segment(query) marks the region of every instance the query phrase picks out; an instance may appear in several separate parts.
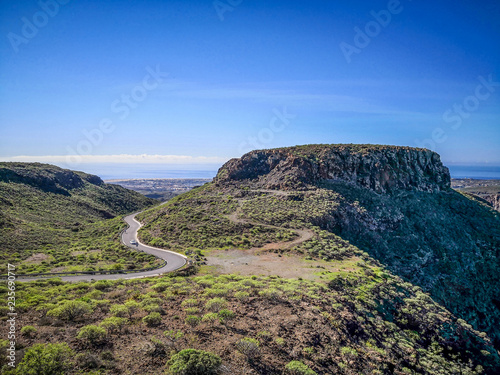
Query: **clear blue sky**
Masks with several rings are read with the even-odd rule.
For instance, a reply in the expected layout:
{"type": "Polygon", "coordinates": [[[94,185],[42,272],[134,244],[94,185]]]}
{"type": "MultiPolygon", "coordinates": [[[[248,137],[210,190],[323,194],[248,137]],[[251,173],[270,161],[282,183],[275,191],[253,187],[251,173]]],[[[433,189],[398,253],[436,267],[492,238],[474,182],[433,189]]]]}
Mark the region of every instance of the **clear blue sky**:
{"type": "Polygon", "coordinates": [[[56,161],[75,153],[85,162],[138,161],[187,165],[218,163],[254,148],[266,148],[313,143],[368,143],[424,146],[439,152],[446,163],[500,164],[500,6],[498,0],[468,1],[309,1],[235,0],[228,0],[120,1],[41,1],[1,1],[0,26],[0,158],[4,160],[27,160],[56,161]]]}

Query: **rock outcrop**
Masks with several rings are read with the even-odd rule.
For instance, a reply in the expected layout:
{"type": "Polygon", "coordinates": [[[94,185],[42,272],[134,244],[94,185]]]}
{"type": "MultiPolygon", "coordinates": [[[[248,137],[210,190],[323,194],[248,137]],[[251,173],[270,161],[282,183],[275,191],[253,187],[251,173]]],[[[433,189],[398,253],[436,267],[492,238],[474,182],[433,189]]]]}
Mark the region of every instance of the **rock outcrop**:
{"type": "Polygon", "coordinates": [[[348,182],[381,193],[391,192],[396,190],[441,191],[450,190],[450,177],[448,169],[441,162],[438,154],[430,150],[396,146],[350,145],[311,145],[252,151],[239,158],[228,161],[219,171],[214,181],[218,184],[246,181],[252,182],[261,188],[274,189],[305,189],[310,185],[330,180],[348,182]]]}
{"type": "Polygon", "coordinates": [[[20,183],[30,185],[44,191],[57,193],[67,195],[70,190],[83,188],[87,182],[93,185],[100,186],[105,185],[100,177],[84,173],[60,168],[49,164],[33,163],[0,163],[0,182],[13,183],[20,183]]]}

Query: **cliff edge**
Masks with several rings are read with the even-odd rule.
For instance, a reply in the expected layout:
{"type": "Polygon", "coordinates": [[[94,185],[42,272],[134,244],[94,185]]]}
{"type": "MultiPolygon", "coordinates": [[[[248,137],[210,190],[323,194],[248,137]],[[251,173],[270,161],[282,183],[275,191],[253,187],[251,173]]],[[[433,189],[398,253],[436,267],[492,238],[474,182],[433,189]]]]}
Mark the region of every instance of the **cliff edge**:
{"type": "Polygon", "coordinates": [[[232,159],[220,168],[214,181],[217,185],[238,182],[251,182],[260,188],[289,190],[290,189],[307,189],[308,185],[312,185],[325,181],[342,181],[368,188],[380,194],[397,190],[439,191],[450,190],[450,177],[448,169],[442,163],[438,154],[430,150],[406,147],[391,146],[340,144],[338,145],[311,145],[252,151],[237,159],[232,159]]]}

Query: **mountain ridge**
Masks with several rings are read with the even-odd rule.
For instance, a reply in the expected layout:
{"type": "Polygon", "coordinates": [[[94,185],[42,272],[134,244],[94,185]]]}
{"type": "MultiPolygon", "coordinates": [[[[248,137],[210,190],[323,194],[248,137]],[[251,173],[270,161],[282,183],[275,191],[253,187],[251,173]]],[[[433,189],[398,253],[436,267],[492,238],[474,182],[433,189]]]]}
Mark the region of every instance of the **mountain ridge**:
{"type": "Polygon", "coordinates": [[[313,185],[323,181],[342,181],[369,188],[374,191],[382,193],[400,190],[445,191],[450,189],[450,177],[448,168],[444,167],[438,154],[429,150],[398,146],[368,145],[339,144],[335,145],[310,145],[252,151],[237,159],[232,159],[222,166],[213,182],[219,185],[233,181],[253,180],[258,187],[273,189],[307,189],[307,185],[313,185]]]}

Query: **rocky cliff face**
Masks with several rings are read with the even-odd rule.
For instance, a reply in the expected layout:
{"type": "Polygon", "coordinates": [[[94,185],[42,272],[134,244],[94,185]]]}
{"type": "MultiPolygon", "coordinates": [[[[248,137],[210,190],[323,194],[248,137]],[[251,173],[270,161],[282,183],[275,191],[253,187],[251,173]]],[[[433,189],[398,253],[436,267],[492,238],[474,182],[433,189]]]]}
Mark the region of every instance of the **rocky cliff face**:
{"type": "Polygon", "coordinates": [[[308,186],[324,181],[330,180],[347,182],[382,193],[398,190],[441,191],[450,189],[450,177],[448,169],[443,166],[437,153],[428,150],[405,147],[368,145],[309,145],[295,147],[253,151],[246,154],[241,158],[228,161],[218,172],[215,182],[219,184],[242,181],[251,181],[260,187],[271,189],[304,189],[308,186]]]}

